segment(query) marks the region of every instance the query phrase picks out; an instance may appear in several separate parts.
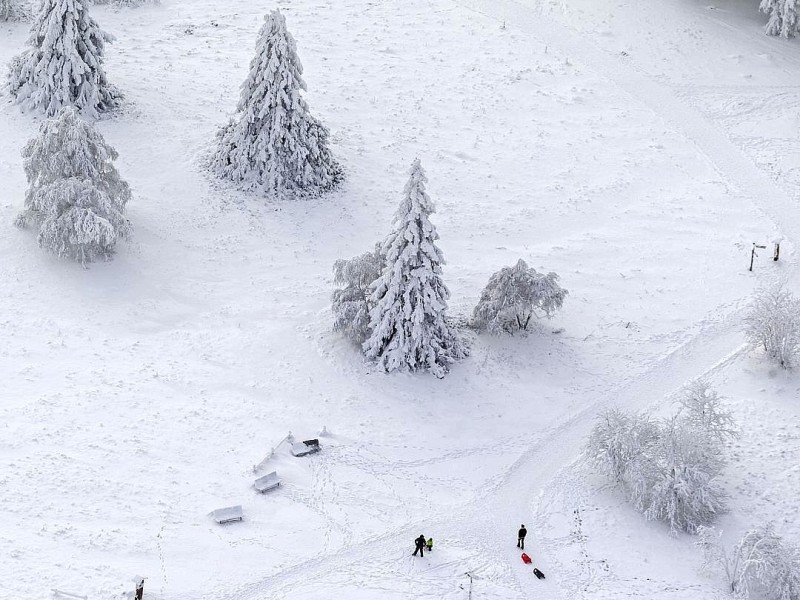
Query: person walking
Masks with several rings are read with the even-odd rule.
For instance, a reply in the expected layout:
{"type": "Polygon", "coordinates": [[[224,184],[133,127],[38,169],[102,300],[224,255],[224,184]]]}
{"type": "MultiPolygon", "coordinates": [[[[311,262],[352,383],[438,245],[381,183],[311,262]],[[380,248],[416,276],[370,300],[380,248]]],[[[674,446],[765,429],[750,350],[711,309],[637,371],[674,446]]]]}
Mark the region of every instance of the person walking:
{"type": "Polygon", "coordinates": [[[524,550],[524,544],[525,538],[527,534],[527,530],[524,524],[522,524],[518,532],[518,538],[517,547],[524,550]]]}
{"type": "Polygon", "coordinates": [[[433,539],[429,537],[426,543],[426,549],[430,552],[432,551],[433,545],[433,539]]]}
{"type": "Polygon", "coordinates": [[[416,556],[418,551],[420,553],[420,557],[424,557],[424,549],[426,544],[426,540],[425,536],[421,534],[418,538],[415,539],[415,550],[412,556],[416,556]]]}

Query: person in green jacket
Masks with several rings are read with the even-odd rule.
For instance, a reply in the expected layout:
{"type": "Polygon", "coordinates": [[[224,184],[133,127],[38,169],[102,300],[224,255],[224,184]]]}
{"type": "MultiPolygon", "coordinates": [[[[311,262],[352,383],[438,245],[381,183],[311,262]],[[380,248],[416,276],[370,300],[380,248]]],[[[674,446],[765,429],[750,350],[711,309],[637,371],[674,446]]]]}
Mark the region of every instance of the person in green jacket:
{"type": "Polygon", "coordinates": [[[426,547],[429,552],[432,551],[433,543],[433,539],[429,537],[426,543],[426,547]]]}

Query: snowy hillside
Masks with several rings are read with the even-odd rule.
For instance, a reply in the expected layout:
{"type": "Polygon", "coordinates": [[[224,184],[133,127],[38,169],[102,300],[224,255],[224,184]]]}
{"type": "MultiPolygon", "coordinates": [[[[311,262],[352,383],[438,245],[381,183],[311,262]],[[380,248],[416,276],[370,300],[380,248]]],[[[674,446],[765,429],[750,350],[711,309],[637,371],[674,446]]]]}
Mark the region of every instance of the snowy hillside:
{"type": "MultiPolygon", "coordinates": [[[[91,7],[93,17],[117,39],[106,48],[105,73],[125,96],[122,108],[96,125],[120,156],[115,165],[131,187],[132,240],[119,244],[114,259],[85,268],[41,252],[34,234],[13,227],[27,188],[20,150],[43,121],[0,95],[0,491],[4,526],[0,528],[0,597],[19,600],[52,598],[54,588],[93,599],[132,598],[134,574],[146,575],[145,600],[388,599],[453,599],[472,598],[711,600],[728,597],[722,577],[702,574],[694,539],[642,518],[600,477],[577,460],[596,415],[610,404],[668,415],[675,393],[687,382],[704,375],[725,398],[741,429],[723,480],[732,508],[718,523],[730,545],[751,527],[770,521],[786,539],[800,545],[800,378],[769,366],[761,354],[746,347],[740,324],[753,290],[784,277],[797,292],[797,244],[800,239],[800,44],[764,36],[756,1],[622,0],[166,0],[138,8],[91,7]],[[453,316],[468,318],[491,274],[522,259],[541,272],[556,271],[569,294],[562,311],[527,338],[469,334],[472,353],[441,380],[427,374],[382,373],[331,327],[332,263],[371,250],[388,232],[414,157],[425,165],[453,316]],[[263,16],[279,6],[298,45],[311,111],[331,130],[330,148],[347,176],[339,190],[310,201],[269,201],[207,176],[204,169],[217,130],[234,112],[263,16]],[[299,439],[315,438],[326,425],[320,454],[298,459],[282,444],[257,474],[277,470],[283,485],[264,496],[253,491],[254,468],[290,430],[299,439]],[[514,545],[520,522],[528,525],[527,551],[548,579],[537,580],[514,545]],[[208,512],[242,504],[244,521],[218,526],[208,512]],[[410,555],[419,533],[435,539],[434,551],[421,559],[410,555]],[[747,271],[753,241],[767,246],[747,271]],[[780,262],[771,261],[771,243],[782,238],[780,262]]],[[[0,22],[0,63],[7,64],[26,44],[28,25],[0,22]]]]}

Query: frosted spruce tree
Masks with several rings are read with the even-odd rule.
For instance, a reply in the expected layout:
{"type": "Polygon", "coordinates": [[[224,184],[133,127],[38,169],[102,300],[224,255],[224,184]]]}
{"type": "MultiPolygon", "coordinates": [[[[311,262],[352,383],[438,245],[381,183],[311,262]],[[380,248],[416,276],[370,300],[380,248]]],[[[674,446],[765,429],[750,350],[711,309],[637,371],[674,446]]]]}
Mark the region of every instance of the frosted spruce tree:
{"type": "Polygon", "coordinates": [[[105,44],[114,38],[101,30],[88,11],[88,0],[43,0],[40,10],[33,25],[28,43],[30,48],[12,60],[8,83],[9,90],[19,104],[25,109],[41,111],[52,117],[64,106],[74,106],[89,117],[95,118],[100,113],[118,106],[120,96],[116,88],[108,83],[102,63],[105,44]]]}
{"type": "Polygon", "coordinates": [[[99,257],[109,257],[118,239],[128,237],[132,227],[125,217],[125,206],[132,196],[128,184],[122,180],[112,162],[117,158],[117,153],[90,124],[83,121],[74,107],[65,107],[55,117],[44,122],[40,127],[39,134],[28,142],[22,151],[25,171],[29,184],[25,199],[25,209],[14,222],[20,227],[39,226],[38,242],[41,247],[59,256],[72,258],[85,264],[99,257]]]}
{"type": "Polygon", "coordinates": [[[315,196],[331,189],[342,180],[342,171],[328,149],[328,130],[310,114],[308,106],[300,93],[307,88],[302,76],[303,69],[297,54],[295,41],[287,29],[284,16],[276,9],[266,16],[258,37],[255,56],[250,64],[250,71],[242,87],[236,116],[217,133],[218,145],[212,159],[212,170],[221,177],[232,181],[243,189],[261,191],[268,194],[307,196],[315,196]]]}
{"type": "Polygon", "coordinates": [[[768,21],[764,31],[769,35],[790,38],[800,33],[800,20],[797,15],[800,11],[800,0],[761,0],[760,6],[760,10],[768,15],[768,21]]]}
{"type": "Polygon", "coordinates": [[[394,219],[395,229],[384,242],[382,250],[386,263],[382,276],[373,284],[371,300],[374,304],[370,314],[371,335],[362,346],[367,357],[376,361],[388,372],[396,370],[429,371],[440,378],[444,376],[453,362],[466,356],[469,352],[458,334],[445,320],[449,292],[442,278],[443,255],[435,243],[439,236],[429,218],[434,211],[434,205],[425,190],[426,177],[418,158],[413,162],[402,200],[394,219]]]}
{"type": "Polygon", "coordinates": [[[0,0],[0,21],[22,21],[27,20],[30,16],[29,8],[23,0],[0,0]]]}

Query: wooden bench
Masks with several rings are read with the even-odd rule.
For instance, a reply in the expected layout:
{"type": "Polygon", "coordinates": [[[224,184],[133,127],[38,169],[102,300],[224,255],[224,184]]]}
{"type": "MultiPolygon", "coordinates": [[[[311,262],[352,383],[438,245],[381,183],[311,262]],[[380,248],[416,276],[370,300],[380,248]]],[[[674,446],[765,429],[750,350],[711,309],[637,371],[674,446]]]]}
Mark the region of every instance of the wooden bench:
{"type": "Polygon", "coordinates": [[[281,483],[275,471],[270,473],[255,480],[254,486],[257,491],[263,494],[278,487],[281,483]]]}
{"type": "Polygon", "coordinates": [[[296,457],[300,457],[319,452],[321,450],[318,439],[312,439],[292,444],[291,451],[292,455],[296,457]]]}
{"type": "Polygon", "coordinates": [[[243,512],[241,504],[234,506],[217,509],[211,512],[210,515],[218,524],[224,524],[236,521],[243,521],[243,512]]]}

